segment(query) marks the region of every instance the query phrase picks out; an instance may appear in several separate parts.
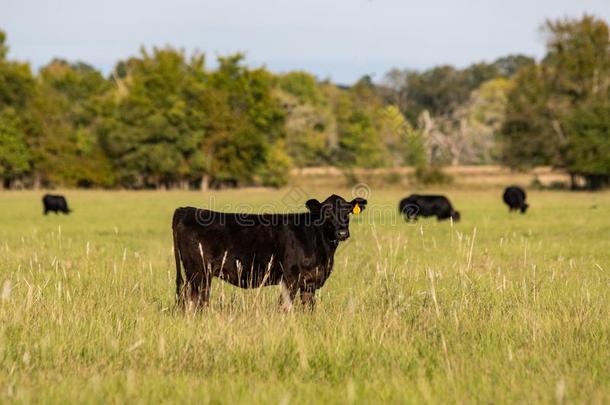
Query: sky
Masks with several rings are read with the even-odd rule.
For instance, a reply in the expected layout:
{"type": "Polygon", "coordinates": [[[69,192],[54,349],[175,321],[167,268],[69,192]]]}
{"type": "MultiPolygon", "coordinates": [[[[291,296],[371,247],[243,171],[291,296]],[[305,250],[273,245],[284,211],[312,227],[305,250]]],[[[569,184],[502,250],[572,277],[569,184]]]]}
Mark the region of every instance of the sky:
{"type": "Polygon", "coordinates": [[[140,47],[172,45],[188,52],[198,51],[206,54],[208,66],[213,67],[216,57],[240,51],[247,55],[247,63],[252,66],[265,66],[275,72],[306,69],[321,79],[330,79],[341,84],[351,84],[366,73],[378,82],[390,68],[424,69],[441,64],[450,64],[462,67],[474,62],[489,61],[506,54],[521,53],[540,58],[544,53],[544,36],[540,29],[546,18],[579,17],[586,12],[610,21],[610,0],[274,0],[103,0],[0,0],[0,28],[7,33],[11,59],[28,61],[37,69],[56,57],[74,61],[84,61],[107,73],[111,71],[118,60],[138,54],[140,47]]]}

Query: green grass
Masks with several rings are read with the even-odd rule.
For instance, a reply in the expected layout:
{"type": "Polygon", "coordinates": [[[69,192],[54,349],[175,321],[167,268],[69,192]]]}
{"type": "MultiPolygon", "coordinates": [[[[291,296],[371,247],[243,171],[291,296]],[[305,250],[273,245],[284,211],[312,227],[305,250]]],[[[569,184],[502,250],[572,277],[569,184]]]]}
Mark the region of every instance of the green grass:
{"type": "MultiPolygon", "coordinates": [[[[484,403],[531,402],[610,403],[610,194],[531,192],[529,213],[509,215],[497,191],[447,192],[463,215],[459,224],[424,219],[415,225],[379,218],[383,206],[393,212],[402,193],[372,190],[369,209],[351,222],[351,239],[337,250],[335,271],[320,293],[315,313],[298,311],[286,314],[277,311],[278,288],[244,291],[214,280],[210,309],[194,317],[175,311],[173,301],[175,271],[171,241],[171,213],[180,205],[209,206],[209,195],[183,192],[65,192],[75,212],[69,216],[41,215],[40,192],[0,193],[0,402],[69,402],[316,403],[484,403]]],[[[249,203],[256,209],[272,201],[267,210],[281,210],[284,191],[245,190],[213,193],[216,208],[249,203]]]]}

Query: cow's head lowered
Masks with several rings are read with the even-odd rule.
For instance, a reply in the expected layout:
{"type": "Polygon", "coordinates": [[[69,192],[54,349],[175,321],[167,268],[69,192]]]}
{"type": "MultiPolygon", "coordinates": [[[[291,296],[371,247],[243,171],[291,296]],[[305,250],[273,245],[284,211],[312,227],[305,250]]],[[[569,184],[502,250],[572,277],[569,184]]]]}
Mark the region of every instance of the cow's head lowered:
{"type": "Polygon", "coordinates": [[[332,241],[343,241],[349,238],[349,218],[350,214],[359,214],[366,206],[368,200],[361,198],[355,198],[349,202],[345,200],[341,197],[333,194],[321,203],[315,199],[311,199],[306,202],[306,206],[311,213],[315,224],[322,227],[327,238],[332,241]]]}

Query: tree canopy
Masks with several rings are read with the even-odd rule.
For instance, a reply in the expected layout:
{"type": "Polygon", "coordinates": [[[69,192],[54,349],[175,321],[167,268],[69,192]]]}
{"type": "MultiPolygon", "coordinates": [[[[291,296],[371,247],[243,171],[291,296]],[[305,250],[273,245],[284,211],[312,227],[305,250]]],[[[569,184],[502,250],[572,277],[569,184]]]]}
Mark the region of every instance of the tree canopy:
{"type": "Polygon", "coordinates": [[[379,84],[366,75],[352,86],[339,86],[300,70],[276,75],[263,67],[249,67],[241,53],[219,57],[215,68],[207,68],[205,54],[192,54],[170,47],[143,49],[135,56],[119,61],[108,76],[86,63],[54,59],[33,74],[28,64],[11,60],[5,34],[0,30],[0,174],[2,187],[66,186],[70,187],[183,188],[261,185],[277,187],[285,185],[292,167],[334,165],[348,169],[411,165],[418,167],[447,165],[502,163],[516,170],[539,165],[553,165],[585,179],[588,187],[597,188],[609,183],[608,128],[610,105],[610,48],[608,23],[600,19],[586,15],[579,19],[564,18],[545,22],[546,55],[539,61],[524,55],[508,55],[489,62],[478,62],[462,68],[443,64],[426,70],[392,69],[379,84]]]}
{"type": "Polygon", "coordinates": [[[523,69],[515,79],[515,84],[508,98],[507,115],[502,132],[504,142],[503,161],[513,168],[527,167],[539,164],[550,164],[567,170],[574,175],[583,176],[589,188],[598,188],[609,180],[610,166],[603,154],[607,151],[608,133],[608,109],[610,105],[610,31],[606,22],[591,16],[586,15],[580,19],[563,19],[545,22],[544,30],[547,40],[547,54],[540,63],[523,69]]]}

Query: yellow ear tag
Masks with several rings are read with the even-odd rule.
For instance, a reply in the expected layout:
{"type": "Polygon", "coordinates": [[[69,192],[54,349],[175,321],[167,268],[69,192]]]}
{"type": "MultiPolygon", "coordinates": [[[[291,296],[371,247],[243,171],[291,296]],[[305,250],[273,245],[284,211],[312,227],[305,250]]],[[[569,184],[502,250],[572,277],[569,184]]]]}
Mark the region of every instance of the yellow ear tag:
{"type": "Polygon", "coordinates": [[[358,215],[361,211],[361,210],[358,204],[356,203],[354,207],[353,208],[353,214],[358,215]]]}

